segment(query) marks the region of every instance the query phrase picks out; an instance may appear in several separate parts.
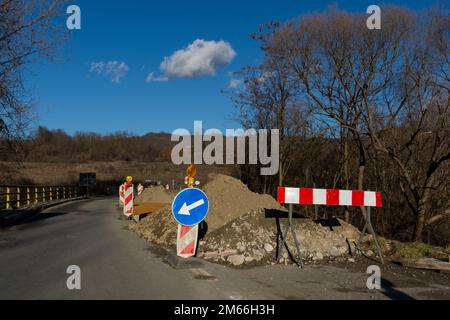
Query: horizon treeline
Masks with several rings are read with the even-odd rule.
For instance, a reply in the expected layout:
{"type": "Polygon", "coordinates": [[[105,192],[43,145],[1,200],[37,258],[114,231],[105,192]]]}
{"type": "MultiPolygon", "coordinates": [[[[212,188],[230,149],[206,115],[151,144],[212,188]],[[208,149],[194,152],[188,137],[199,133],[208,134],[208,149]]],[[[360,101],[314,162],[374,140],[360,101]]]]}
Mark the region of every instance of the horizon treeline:
{"type": "Polygon", "coordinates": [[[0,161],[39,162],[78,162],[101,161],[169,161],[171,148],[170,134],[164,133],[150,133],[140,136],[124,131],[104,135],[90,132],[78,132],[72,135],[67,134],[64,130],[60,129],[51,130],[43,126],[39,126],[27,139],[4,140],[0,141],[0,161]]]}

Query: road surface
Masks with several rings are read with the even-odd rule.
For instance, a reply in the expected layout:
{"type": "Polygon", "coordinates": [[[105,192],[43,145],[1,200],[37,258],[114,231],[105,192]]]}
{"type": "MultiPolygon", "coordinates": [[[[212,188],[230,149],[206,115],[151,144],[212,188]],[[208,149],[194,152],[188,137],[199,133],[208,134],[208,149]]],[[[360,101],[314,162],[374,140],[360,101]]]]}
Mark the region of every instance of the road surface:
{"type": "Polygon", "coordinates": [[[120,219],[116,201],[110,198],[102,198],[68,203],[48,209],[29,222],[0,231],[0,299],[325,299],[416,299],[437,298],[450,299],[450,286],[440,281],[423,281],[400,274],[393,278],[397,283],[384,279],[382,290],[369,290],[366,286],[367,275],[364,268],[356,270],[330,265],[308,266],[302,270],[292,266],[277,265],[247,269],[234,269],[193,258],[186,260],[178,259],[173,252],[150,244],[125,228],[129,222],[120,219]],[[66,283],[69,276],[66,271],[69,265],[78,265],[81,271],[81,290],[68,290],[66,283]]]}

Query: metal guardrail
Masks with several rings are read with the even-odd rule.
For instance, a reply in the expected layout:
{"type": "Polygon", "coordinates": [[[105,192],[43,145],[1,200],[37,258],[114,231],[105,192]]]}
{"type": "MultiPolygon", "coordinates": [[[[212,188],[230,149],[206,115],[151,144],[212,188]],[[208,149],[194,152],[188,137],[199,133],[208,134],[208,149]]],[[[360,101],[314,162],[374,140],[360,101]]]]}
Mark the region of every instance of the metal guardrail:
{"type": "Polygon", "coordinates": [[[31,207],[38,204],[58,200],[69,199],[78,197],[79,193],[79,186],[0,186],[0,210],[7,209],[17,209],[31,207]]]}

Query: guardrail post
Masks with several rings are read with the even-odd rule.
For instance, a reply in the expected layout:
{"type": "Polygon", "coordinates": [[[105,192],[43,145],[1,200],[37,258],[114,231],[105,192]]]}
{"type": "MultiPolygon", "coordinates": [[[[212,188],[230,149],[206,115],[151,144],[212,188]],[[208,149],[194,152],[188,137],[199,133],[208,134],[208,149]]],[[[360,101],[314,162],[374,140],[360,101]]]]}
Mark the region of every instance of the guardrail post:
{"type": "Polygon", "coordinates": [[[66,199],[66,187],[63,187],[63,199],[66,199]]]}
{"type": "Polygon", "coordinates": [[[69,187],[69,198],[72,198],[72,187],[69,187]]]}
{"type": "Polygon", "coordinates": [[[34,204],[37,204],[38,202],[38,189],[39,188],[35,187],[34,196],[34,204]]]}
{"type": "Polygon", "coordinates": [[[59,187],[56,187],[56,197],[58,201],[59,199],[59,187]]]}
{"type": "Polygon", "coordinates": [[[30,206],[31,202],[30,201],[30,189],[28,186],[26,190],[27,190],[26,199],[27,197],[27,206],[30,206]]]}
{"type": "Polygon", "coordinates": [[[49,187],[49,200],[52,201],[53,200],[52,187],[49,187]]]}
{"type": "Polygon", "coordinates": [[[10,188],[8,187],[6,187],[6,209],[10,209],[10,188]]]}
{"type": "Polygon", "coordinates": [[[20,187],[17,187],[16,190],[16,208],[20,208],[20,187]]]}
{"type": "Polygon", "coordinates": [[[42,202],[45,202],[45,187],[42,187],[42,202]]]}

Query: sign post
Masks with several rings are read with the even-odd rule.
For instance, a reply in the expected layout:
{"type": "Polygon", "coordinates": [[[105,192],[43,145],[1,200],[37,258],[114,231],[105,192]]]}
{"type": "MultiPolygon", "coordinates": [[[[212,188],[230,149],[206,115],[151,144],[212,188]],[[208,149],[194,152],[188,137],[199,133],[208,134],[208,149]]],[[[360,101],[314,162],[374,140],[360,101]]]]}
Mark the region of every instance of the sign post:
{"type": "Polygon", "coordinates": [[[172,213],[175,220],[179,223],[177,235],[177,254],[184,258],[190,257],[195,255],[197,243],[198,231],[198,224],[204,220],[209,210],[209,201],[207,196],[202,190],[195,188],[187,188],[178,193],[172,203],[172,213]]]}
{"type": "Polygon", "coordinates": [[[79,182],[79,186],[82,187],[86,187],[86,196],[89,196],[90,190],[92,187],[96,185],[96,173],[92,172],[88,172],[90,173],[80,173],[79,182]]]}

